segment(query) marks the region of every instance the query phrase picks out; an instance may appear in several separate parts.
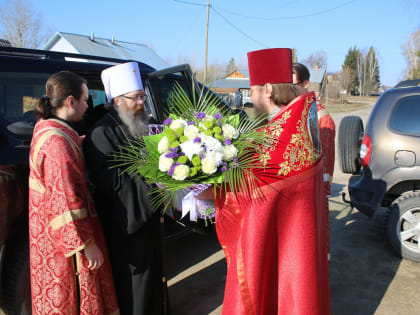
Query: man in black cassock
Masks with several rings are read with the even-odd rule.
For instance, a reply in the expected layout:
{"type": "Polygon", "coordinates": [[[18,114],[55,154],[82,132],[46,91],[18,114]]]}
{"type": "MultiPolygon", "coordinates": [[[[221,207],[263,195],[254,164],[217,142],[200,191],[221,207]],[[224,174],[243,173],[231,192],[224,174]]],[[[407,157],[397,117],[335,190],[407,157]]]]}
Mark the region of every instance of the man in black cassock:
{"type": "Polygon", "coordinates": [[[84,141],[84,152],[90,180],[93,185],[93,194],[97,210],[101,220],[107,242],[121,315],[140,315],[163,314],[163,292],[161,260],[160,214],[152,210],[149,192],[150,187],[141,180],[125,173],[121,175],[123,169],[119,167],[110,169],[112,163],[110,156],[112,152],[119,150],[119,146],[124,144],[131,140],[148,134],[147,115],[145,105],[145,96],[141,80],[138,64],[133,62],[115,66],[105,69],[101,75],[108,101],[114,107],[108,113],[91,128],[84,141]]]}

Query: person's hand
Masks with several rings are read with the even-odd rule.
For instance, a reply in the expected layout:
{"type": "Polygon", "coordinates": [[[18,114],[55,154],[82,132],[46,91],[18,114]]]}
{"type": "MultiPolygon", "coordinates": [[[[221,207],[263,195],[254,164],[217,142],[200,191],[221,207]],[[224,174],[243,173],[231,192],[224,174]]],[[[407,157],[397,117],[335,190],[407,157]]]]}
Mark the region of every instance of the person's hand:
{"type": "Polygon", "coordinates": [[[105,260],[101,251],[95,243],[92,244],[92,245],[88,247],[84,250],[86,258],[87,258],[88,262],[89,262],[88,267],[90,270],[94,270],[100,268],[105,260]]]}
{"type": "Polygon", "coordinates": [[[80,139],[83,144],[84,139],[85,141],[86,135],[82,135],[78,137],[80,138],[80,139]]]}

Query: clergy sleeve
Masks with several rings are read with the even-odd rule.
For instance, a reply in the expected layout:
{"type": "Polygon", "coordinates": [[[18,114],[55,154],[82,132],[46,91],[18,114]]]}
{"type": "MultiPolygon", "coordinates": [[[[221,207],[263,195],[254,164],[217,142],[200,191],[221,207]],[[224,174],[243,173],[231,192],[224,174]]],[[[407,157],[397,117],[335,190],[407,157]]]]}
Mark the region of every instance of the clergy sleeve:
{"type": "Polygon", "coordinates": [[[84,249],[87,245],[92,243],[94,239],[90,218],[87,206],[87,188],[83,172],[83,157],[79,147],[71,144],[61,136],[55,136],[49,144],[50,148],[45,153],[43,158],[44,178],[46,189],[46,206],[45,210],[48,217],[49,227],[52,236],[58,247],[62,250],[64,255],[68,257],[72,255],[76,252],[84,249]]]}

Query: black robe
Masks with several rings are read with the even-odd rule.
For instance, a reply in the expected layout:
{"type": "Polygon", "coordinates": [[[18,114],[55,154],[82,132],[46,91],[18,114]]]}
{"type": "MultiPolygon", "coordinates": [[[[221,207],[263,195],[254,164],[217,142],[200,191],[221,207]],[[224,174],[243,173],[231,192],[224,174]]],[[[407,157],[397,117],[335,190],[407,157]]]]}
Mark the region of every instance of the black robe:
{"type": "Polygon", "coordinates": [[[149,193],[150,187],[141,180],[125,173],[121,175],[122,168],[109,169],[112,163],[109,155],[126,142],[129,135],[128,129],[121,122],[116,111],[112,110],[108,113],[91,128],[84,141],[84,153],[90,181],[93,185],[93,195],[98,213],[102,223],[109,251],[113,274],[121,315],[163,314],[163,295],[161,257],[161,242],[159,213],[152,210],[149,193]]]}

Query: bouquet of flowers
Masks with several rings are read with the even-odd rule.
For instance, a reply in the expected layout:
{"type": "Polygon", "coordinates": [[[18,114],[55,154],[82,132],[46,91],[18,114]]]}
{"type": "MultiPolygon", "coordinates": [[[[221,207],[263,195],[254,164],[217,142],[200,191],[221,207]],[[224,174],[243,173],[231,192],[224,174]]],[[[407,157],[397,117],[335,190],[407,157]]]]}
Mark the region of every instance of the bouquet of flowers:
{"type": "MultiPolygon", "coordinates": [[[[121,152],[114,155],[114,160],[119,162],[118,166],[125,166],[127,172],[143,177],[149,183],[158,184],[152,191],[154,208],[166,210],[168,206],[178,204],[192,190],[198,187],[202,190],[203,185],[213,186],[215,195],[223,189],[228,189],[234,193],[240,192],[249,194],[256,186],[256,179],[250,170],[258,165],[258,158],[255,153],[267,139],[267,134],[263,132],[262,123],[266,116],[259,116],[251,122],[246,116],[242,117],[238,114],[232,114],[230,107],[222,107],[221,100],[208,92],[202,92],[197,100],[193,95],[192,101],[180,85],[176,85],[171,94],[168,117],[164,122],[162,132],[154,135],[145,136],[137,141],[126,144],[121,152]]],[[[205,215],[209,215],[208,210],[205,215]]]]}

